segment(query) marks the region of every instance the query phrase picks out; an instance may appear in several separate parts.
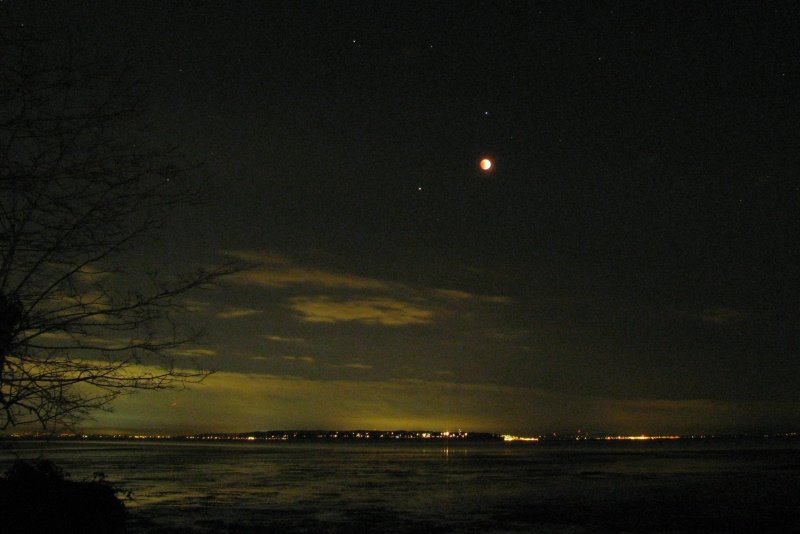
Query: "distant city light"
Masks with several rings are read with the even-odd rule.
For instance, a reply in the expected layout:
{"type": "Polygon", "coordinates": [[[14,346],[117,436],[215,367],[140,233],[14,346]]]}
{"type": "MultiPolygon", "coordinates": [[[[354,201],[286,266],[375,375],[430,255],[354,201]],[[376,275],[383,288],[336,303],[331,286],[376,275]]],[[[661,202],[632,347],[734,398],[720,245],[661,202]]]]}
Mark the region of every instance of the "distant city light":
{"type": "Polygon", "coordinates": [[[503,440],[506,442],[520,441],[525,442],[538,442],[540,438],[536,437],[526,437],[511,435],[502,435],[503,440]]]}

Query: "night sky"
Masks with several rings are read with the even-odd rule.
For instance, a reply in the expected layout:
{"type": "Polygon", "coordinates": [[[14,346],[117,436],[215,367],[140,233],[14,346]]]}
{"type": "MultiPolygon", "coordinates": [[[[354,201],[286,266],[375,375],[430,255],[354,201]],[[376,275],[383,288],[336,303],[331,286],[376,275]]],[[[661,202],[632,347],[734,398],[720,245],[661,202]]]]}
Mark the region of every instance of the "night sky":
{"type": "Polygon", "coordinates": [[[669,433],[797,430],[800,422],[800,282],[798,278],[800,207],[800,9],[794,2],[430,2],[108,2],[7,2],[5,16],[38,31],[63,30],[84,46],[130,61],[149,81],[149,140],[178,147],[188,161],[201,164],[191,177],[211,197],[204,206],[179,212],[158,241],[140,251],[143,263],[158,261],[177,271],[236,257],[259,265],[189,299],[190,321],[207,326],[207,344],[191,354],[176,353],[179,362],[193,355],[219,372],[189,391],[142,394],[117,402],[114,414],[101,414],[86,428],[173,432],[240,431],[286,428],[412,428],[534,433],[576,431],[669,433]],[[478,167],[484,156],[495,163],[488,173],[478,167]]]}

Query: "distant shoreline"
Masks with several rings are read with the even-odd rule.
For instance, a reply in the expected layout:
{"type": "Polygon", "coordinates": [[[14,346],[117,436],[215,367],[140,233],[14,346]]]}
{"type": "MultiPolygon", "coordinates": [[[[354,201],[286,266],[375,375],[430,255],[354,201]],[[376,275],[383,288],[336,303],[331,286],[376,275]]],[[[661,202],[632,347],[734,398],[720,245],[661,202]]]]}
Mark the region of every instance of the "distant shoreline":
{"type": "Polygon", "coordinates": [[[190,435],[150,434],[63,433],[54,435],[41,433],[16,433],[0,435],[0,441],[24,441],[47,440],[71,441],[151,441],[198,442],[314,442],[406,442],[410,441],[425,442],[533,442],[614,441],[680,441],[743,439],[795,439],[800,438],[799,432],[723,434],[663,435],[571,434],[552,434],[532,436],[519,436],[504,434],[481,432],[445,432],[421,430],[271,430],[233,433],[206,433],[190,435]]]}

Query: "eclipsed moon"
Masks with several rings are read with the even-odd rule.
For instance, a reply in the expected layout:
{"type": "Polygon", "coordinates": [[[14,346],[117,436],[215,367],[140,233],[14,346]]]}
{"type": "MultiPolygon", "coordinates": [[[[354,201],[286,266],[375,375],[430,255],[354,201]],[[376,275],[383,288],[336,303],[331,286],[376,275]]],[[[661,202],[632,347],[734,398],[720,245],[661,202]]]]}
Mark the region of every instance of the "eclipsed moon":
{"type": "Polygon", "coordinates": [[[487,171],[491,169],[492,166],[492,162],[489,158],[485,158],[480,161],[480,168],[485,171],[487,171]]]}

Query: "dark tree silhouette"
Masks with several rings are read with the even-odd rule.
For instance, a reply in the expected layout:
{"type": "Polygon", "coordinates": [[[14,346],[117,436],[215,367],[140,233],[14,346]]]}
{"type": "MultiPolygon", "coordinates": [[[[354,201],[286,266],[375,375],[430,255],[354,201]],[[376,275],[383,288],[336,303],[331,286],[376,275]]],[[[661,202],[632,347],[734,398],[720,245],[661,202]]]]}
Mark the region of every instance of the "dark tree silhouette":
{"type": "Polygon", "coordinates": [[[68,39],[57,43],[3,23],[0,27],[0,430],[35,421],[47,429],[75,422],[124,393],[135,390],[172,388],[204,379],[208,371],[176,368],[171,357],[178,347],[197,341],[197,332],[186,332],[172,318],[180,309],[178,297],[236,269],[230,265],[170,276],[136,272],[130,254],[142,248],[176,207],[197,202],[200,196],[187,183],[185,172],[175,151],[148,147],[141,134],[143,91],[123,62],[103,60],[70,48],[68,39]]]}

